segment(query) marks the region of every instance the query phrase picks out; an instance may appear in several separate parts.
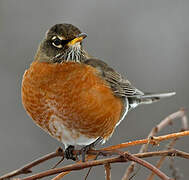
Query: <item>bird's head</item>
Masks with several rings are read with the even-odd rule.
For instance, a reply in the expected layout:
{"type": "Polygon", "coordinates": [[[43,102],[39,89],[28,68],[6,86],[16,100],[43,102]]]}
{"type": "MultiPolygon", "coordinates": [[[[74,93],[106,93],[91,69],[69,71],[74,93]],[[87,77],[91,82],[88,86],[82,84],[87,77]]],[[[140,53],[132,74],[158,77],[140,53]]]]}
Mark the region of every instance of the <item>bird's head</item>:
{"type": "Polygon", "coordinates": [[[82,40],[88,36],[84,33],[83,33],[76,27],[71,24],[56,24],[48,30],[45,37],[40,44],[36,54],[35,59],[36,61],[45,62],[51,62],[49,63],[57,62],[68,61],[81,62],[84,58],[85,60],[85,52],[83,51],[82,44],[82,40]]]}

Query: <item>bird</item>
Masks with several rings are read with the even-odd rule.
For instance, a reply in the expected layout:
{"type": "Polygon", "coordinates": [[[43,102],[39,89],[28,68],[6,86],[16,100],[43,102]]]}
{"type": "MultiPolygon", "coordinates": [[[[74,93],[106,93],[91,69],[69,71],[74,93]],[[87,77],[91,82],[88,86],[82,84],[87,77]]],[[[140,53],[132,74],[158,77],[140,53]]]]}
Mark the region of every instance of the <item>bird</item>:
{"type": "Polygon", "coordinates": [[[53,137],[64,144],[65,148],[66,158],[76,160],[72,153],[76,146],[81,146],[84,153],[93,145],[97,142],[105,143],[112,135],[115,129],[125,117],[129,111],[143,104],[150,104],[163,98],[175,95],[175,92],[161,93],[146,93],[136,88],[132,85],[128,79],[116,71],[105,62],[88,54],[83,47],[83,41],[88,35],[82,32],[79,28],[71,24],[66,23],[56,24],[47,31],[44,38],[40,43],[33,61],[23,75],[21,91],[22,103],[27,113],[37,125],[53,137]]]}

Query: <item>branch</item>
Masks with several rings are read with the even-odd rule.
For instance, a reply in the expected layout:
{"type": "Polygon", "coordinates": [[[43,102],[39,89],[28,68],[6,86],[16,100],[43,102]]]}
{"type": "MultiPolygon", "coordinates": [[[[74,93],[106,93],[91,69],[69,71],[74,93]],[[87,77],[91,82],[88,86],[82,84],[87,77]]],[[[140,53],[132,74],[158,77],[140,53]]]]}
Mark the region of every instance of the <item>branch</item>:
{"type": "Polygon", "coordinates": [[[69,174],[69,171],[65,172],[59,174],[55,177],[51,180],[58,180],[62,179],[65,175],[69,174]]]}
{"type": "Polygon", "coordinates": [[[105,169],[106,180],[111,180],[111,168],[110,163],[108,163],[104,165],[105,169]]]}
{"type": "MultiPolygon", "coordinates": [[[[185,111],[182,107],[180,110],[170,115],[163,120],[157,125],[152,129],[148,136],[149,139],[152,136],[154,136],[159,132],[169,125],[172,125],[173,124],[173,120],[175,120],[179,118],[181,118],[182,126],[181,131],[189,130],[188,129],[188,123],[187,118],[185,112],[185,111]]],[[[148,145],[149,144],[146,144],[141,147],[140,152],[144,152],[147,151],[148,145]]]]}
{"type": "MultiPolygon", "coordinates": [[[[163,164],[163,163],[167,156],[163,156],[157,161],[156,166],[159,170],[163,164]]],[[[176,140],[179,140],[175,138],[175,139],[172,140],[168,145],[168,150],[172,149],[176,142],[176,140]]],[[[153,180],[153,179],[155,175],[156,174],[152,173],[147,177],[147,180],[153,180]]]]}
{"type": "MultiPolygon", "coordinates": [[[[168,116],[164,119],[157,125],[153,128],[147,137],[149,138],[154,136],[159,132],[166,127],[166,126],[171,125],[173,124],[173,120],[175,120],[179,118],[181,118],[182,126],[181,130],[183,131],[188,129],[188,125],[187,116],[186,116],[184,108],[181,108],[179,111],[175,112],[168,116]]],[[[134,170],[135,164],[136,163],[132,162],[127,169],[122,179],[123,180],[128,180],[130,175],[134,170]]],[[[139,152],[142,153],[142,152],[146,152],[148,148],[148,145],[150,144],[146,143],[148,144],[144,144],[141,148],[139,152]]]]}
{"type": "Polygon", "coordinates": [[[16,170],[6,174],[0,177],[0,180],[8,179],[9,178],[22,174],[27,174],[32,172],[31,169],[32,168],[35,166],[36,166],[42,163],[55,157],[62,156],[64,156],[64,153],[62,149],[60,148],[59,147],[56,151],[46,155],[26,165],[16,170]]]}
{"type": "MultiPolygon", "coordinates": [[[[92,159],[101,152],[107,155],[111,155],[116,154],[111,151],[131,146],[150,143],[155,145],[162,141],[166,140],[180,137],[187,136],[189,135],[189,131],[185,131],[183,132],[179,132],[157,137],[152,137],[149,139],[145,139],[133,141],[112,146],[107,147],[100,150],[92,150],[88,151],[89,156],[85,159],[88,160],[92,159]]],[[[59,148],[57,151],[49,154],[22,167],[17,170],[16,170],[5,175],[0,177],[0,180],[3,180],[7,178],[13,177],[17,175],[29,173],[31,172],[31,168],[43,162],[53,158],[56,157],[62,157],[64,156],[64,152],[59,148]]],[[[74,150],[73,154],[81,154],[81,151],[77,150],[74,150]]],[[[66,175],[67,174],[69,173],[67,169],[66,175]]],[[[62,170],[61,172],[63,172],[62,170]]]]}
{"type": "Polygon", "coordinates": [[[171,180],[171,178],[170,178],[157,168],[151,164],[146,161],[143,160],[135,156],[128,154],[130,155],[127,155],[129,160],[130,160],[137,163],[142,165],[150,170],[158,176],[163,180],[171,180]]]}
{"type": "MultiPolygon", "coordinates": [[[[142,144],[149,144],[156,145],[161,141],[176,138],[184,136],[188,136],[189,135],[189,131],[185,131],[180,133],[175,133],[162,136],[156,137],[152,137],[149,139],[145,139],[133,141],[128,142],[112,146],[107,147],[100,150],[99,150],[100,152],[104,151],[108,151],[117,150],[119,149],[142,144]]],[[[52,180],[59,180],[66,175],[72,171],[68,172],[68,170],[65,174],[65,172],[60,173],[56,178],[52,180]]],[[[96,158],[95,157],[94,153],[93,155],[90,155],[90,153],[92,154],[92,151],[89,151],[88,154],[89,154],[86,159],[86,161],[96,158]]],[[[134,167],[134,165],[130,167],[129,172],[130,174],[133,171],[134,167]]],[[[79,154],[78,150],[76,153],[77,154],[79,154]]],[[[124,176],[126,175],[127,171],[126,172],[124,176]]],[[[124,180],[124,177],[123,178],[124,180]]]]}
{"type": "Polygon", "coordinates": [[[151,136],[150,138],[138,140],[124,143],[118,145],[110,146],[106,148],[101,149],[104,150],[111,150],[125,148],[130,146],[134,146],[143,144],[147,144],[158,145],[159,143],[160,142],[165,140],[174,139],[172,138],[177,138],[185,136],[189,136],[189,130],[187,131],[179,132],[166,135],[160,136],[154,137],[156,136],[151,136]]]}
{"type": "MultiPolygon", "coordinates": [[[[21,179],[22,180],[33,180],[38,179],[55,174],[63,172],[71,171],[76,170],[84,169],[90,167],[107,164],[108,163],[128,162],[127,156],[127,158],[123,158],[123,156],[119,156],[117,157],[109,158],[98,160],[90,161],[82,163],[84,162],[82,162],[71,165],[69,165],[59,168],[48,170],[31,176],[21,179]]],[[[166,151],[160,151],[154,152],[140,153],[132,155],[132,156],[140,158],[152,157],[157,156],[176,156],[184,158],[189,159],[189,153],[187,153],[177,150],[168,150],[166,151]]],[[[132,158],[129,159],[133,160],[132,158]]],[[[130,157],[130,154],[129,155],[130,157]]]]}

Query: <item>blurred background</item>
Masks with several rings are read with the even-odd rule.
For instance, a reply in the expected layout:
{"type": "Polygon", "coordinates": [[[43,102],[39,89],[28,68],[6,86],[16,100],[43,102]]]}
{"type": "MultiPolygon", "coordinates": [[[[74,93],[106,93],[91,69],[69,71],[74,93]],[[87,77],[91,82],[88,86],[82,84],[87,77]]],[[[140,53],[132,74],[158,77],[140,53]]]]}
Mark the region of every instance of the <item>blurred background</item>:
{"type": "MultiPolygon", "coordinates": [[[[15,169],[43,155],[53,151],[62,144],[52,138],[35,125],[27,115],[22,106],[20,92],[22,77],[23,73],[32,61],[39,43],[44,36],[45,32],[53,25],[57,23],[71,23],[77,26],[89,35],[84,42],[85,49],[92,55],[105,60],[109,65],[113,66],[116,70],[124,75],[138,88],[144,91],[160,92],[165,91],[177,91],[176,96],[148,106],[142,106],[129,113],[126,118],[116,130],[112,137],[105,145],[106,146],[141,138],[145,138],[151,129],[153,127],[168,115],[178,110],[182,107],[189,108],[189,28],[189,0],[137,0],[115,0],[94,1],[82,0],[35,0],[31,1],[27,0],[0,0],[0,93],[0,175],[15,169]]],[[[179,167],[179,173],[183,180],[187,180],[189,175],[188,167],[189,161],[178,158],[174,158],[175,167],[179,167]]],[[[112,179],[121,179],[128,164],[112,164],[112,179]]],[[[92,169],[88,179],[104,179],[104,170],[101,166],[92,169]]],[[[187,137],[180,139],[175,146],[181,150],[189,152],[189,139],[187,137]]],[[[64,178],[66,179],[84,179],[87,170],[73,172],[64,178]]],[[[138,173],[133,179],[140,180],[145,179],[150,172],[142,167],[138,173]]],[[[179,121],[172,126],[165,129],[161,134],[172,132],[179,131],[181,126],[179,121]]],[[[53,166],[58,161],[51,161],[34,169],[37,172],[53,166]]],[[[171,177],[172,171],[169,167],[170,162],[168,158],[162,169],[171,177]]],[[[158,147],[152,147],[151,150],[157,150],[163,148],[167,142],[158,147]]],[[[129,149],[130,152],[134,153],[138,151],[139,147],[129,149]]],[[[68,161],[63,164],[72,162],[68,161]]]]}

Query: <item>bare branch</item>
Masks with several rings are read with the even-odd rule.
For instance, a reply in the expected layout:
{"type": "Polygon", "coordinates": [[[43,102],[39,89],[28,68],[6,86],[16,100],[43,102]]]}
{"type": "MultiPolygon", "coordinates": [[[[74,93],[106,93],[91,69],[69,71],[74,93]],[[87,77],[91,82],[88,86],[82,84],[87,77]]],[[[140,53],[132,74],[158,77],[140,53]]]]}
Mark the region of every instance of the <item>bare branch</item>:
{"type": "Polygon", "coordinates": [[[174,179],[175,180],[179,180],[181,177],[180,173],[179,175],[178,172],[179,171],[178,168],[175,168],[174,163],[174,159],[172,158],[170,159],[170,163],[169,167],[172,171],[172,176],[174,179]]]}
{"type": "MultiPolygon", "coordinates": [[[[22,179],[20,180],[29,180],[40,179],[40,178],[48,176],[62,172],[66,172],[76,170],[78,170],[94,166],[103,165],[109,163],[127,162],[128,162],[128,159],[123,158],[122,156],[118,156],[118,157],[109,158],[98,160],[90,161],[82,163],[84,162],[82,162],[71,165],[66,166],[59,168],[48,170],[22,179]]],[[[189,153],[187,153],[177,150],[168,150],[166,151],[160,151],[154,152],[140,153],[132,155],[133,156],[140,158],[144,158],[158,156],[178,156],[184,158],[189,159],[189,153]]]]}
{"type": "Polygon", "coordinates": [[[105,169],[105,174],[106,180],[111,180],[111,168],[110,163],[108,163],[104,165],[105,169]]]}
{"type": "MultiPolygon", "coordinates": [[[[124,143],[117,145],[108,147],[101,150],[91,150],[88,152],[89,154],[87,158],[85,159],[88,160],[92,159],[100,152],[104,155],[111,155],[116,154],[114,150],[127,147],[145,143],[157,144],[161,141],[180,137],[189,135],[189,131],[183,131],[185,132],[180,132],[166,135],[157,137],[152,137],[150,140],[148,139],[137,140],[135,141],[124,143]]],[[[63,158],[64,152],[59,149],[55,152],[49,154],[19,169],[0,177],[0,180],[6,179],[6,178],[15,176],[21,174],[25,174],[31,172],[31,168],[43,162],[53,158],[55,157],[62,156],[63,158]]],[[[67,171],[76,170],[78,168],[82,168],[84,167],[79,167],[81,166],[77,167],[79,163],[73,165],[77,166],[75,167],[73,169],[71,164],[68,168],[67,166],[62,169],[57,170],[57,168],[52,170],[46,171],[48,172],[43,172],[45,176],[52,173],[54,174],[66,171],[67,174],[69,172],[67,171]]],[[[92,165],[94,164],[89,164],[93,161],[90,161],[85,163],[90,163],[85,167],[83,168],[94,166],[92,165]]],[[[103,162],[103,159],[101,165],[107,163],[112,163],[111,161],[103,162]]],[[[81,153],[80,151],[76,150],[75,149],[74,153],[77,154],[81,153]]],[[[98,160],[94,162],[97,162],[101,160],[98,160]]]]}
{"type": "MultiPolygon", "coordinates": [[[[173,120],[180,118],[181,118],[182,125],[182,129],[180,130],[186,130],[188,129],[188,125],[187,116],[186,116],[184,108],[181,108],[180,110],[168,116],[164,119],[157,125],[153,128],[147,137],[149,138],[154,136],[163,129],[167,126],[173,123],[173,120]]],[[[130,175],[134,170],[135,164],[136,163],[132,162],[127,169],[123,177],[122,176],[122,180],[128,180],[130,175]]],[[[139,153],[146,152],[148,148],[149,143],[145,143],[141,148],[139,152],[139,153]]]]}
{"type": "Polygon", "coordinates": [[[117,145],[106,147],[108,148],[104,148],[101,150],[109,150],[120,149],[125,148],[130,146],[134,146],[144,144],[150,144],[155,145],[160,144],[158,143],[165,140],[174,139],[172,138],[177,138],[185,136],[189,136],[189,130],[187,131],[174,133],[166,135],[156,137],[154,136],[149,137],[151,138],[144,139],[133,141],[128,142],[117,145]]]}
{"type": "Polygon", "coordinates": [[[51,180],[59,180],[63,178],[63,177],[69,173],[69,171],[65,172],[63,172],[59,174],[55,177],[51,180]]]}
{"type": "Polygon", "coordinates": [[[127,158],[132,161],[142,165],[150,170],[158,176],[163,180],[171,180],[171,178],[170,178],[157,168],[151,164],[146,161],[139,158],[135,156],[129,154],[127,158]]]}
{"type": "MultiPolygon", "coordinates": [[[[156,166],[159,170],[163,164],[163,163],[167,156],[163,156],[157,161],[156,166]]],[[[168,144],[167,148],[168,150],[172,149],[176,142],[176,140],[179,140],[175,138],[176,139],[174,139],[168,144]]],[[[155,175],[156,174],[152,173],[148,176],[147,180],[153,180],[153,179],[155,175]]]]}
{"type": "MultiPolygon", "coordinates": [[[[100,150],[97,152],[102,151],[108,151],[117,150],[119,149],[128,147],[133,146],[144,144],[151,144],[155,145],[159,143],[161,141],[172,139],[184,136],[188,136],[189,135],[189,131],[185,131],[185,132],[174,133],[163,136],[156,137],[152,137],[149,139],[145,139],[133,141],[128,142],[112,146],[107,147],[100,150]]],[[[89,160],[94,159],[95,156],[93,150],[88,152],[89,155],[87,156],[86,160],[89,160]],[[91,154],[93,155],[90,155],[91,154]]],[[[123,177],[123,180],[127,180],[125,178],[126,175],[128,178],[127,174],[133,172],[134,164],[132,167],[128,167],[131,169],[128,169],[123,177]]],[[[64,171],[61,175],[61,177],[63,177],[72,171],[68,172],[68,170],[65,174],[64,171]]],[[[78,150],[77,153],[79,154],[78,150]]],[[[59,180],[58,178],[57,180],[59,180]]]]}
{"type": "MultiPolygon", "coordinates": [[[[185,112],[183,108],[180,109],[180,110],[170,115],[163,120],[156,126],[152,129],[148,136],[148,138],[149,138],[156,135],[159,132],[169,125],[170,125],[174,122],[172,121],[175,120],[179,118],[181,118],[182,125],[182,129],[180,130],[188,130],[188,127],[187,118],[185,114],[185,112]]],[[[145,152],[147,150],[148,144],[146,144],[142,146],[139,152],[145,152]]]]}
{"type": "Polygon", "coordinates": [[[56,151],[46,155],[26,165],[16,170],[6,174],[0,177],[0,180],[8,179],[9,178],[22,174],[27,174],[32,172],[31,169],[31,168],[40,164],[46,161],[56,157],[61,156],[63,157],[64,155],[64,153],[62,149],[60,148],[59,147],[56,151]]]}

